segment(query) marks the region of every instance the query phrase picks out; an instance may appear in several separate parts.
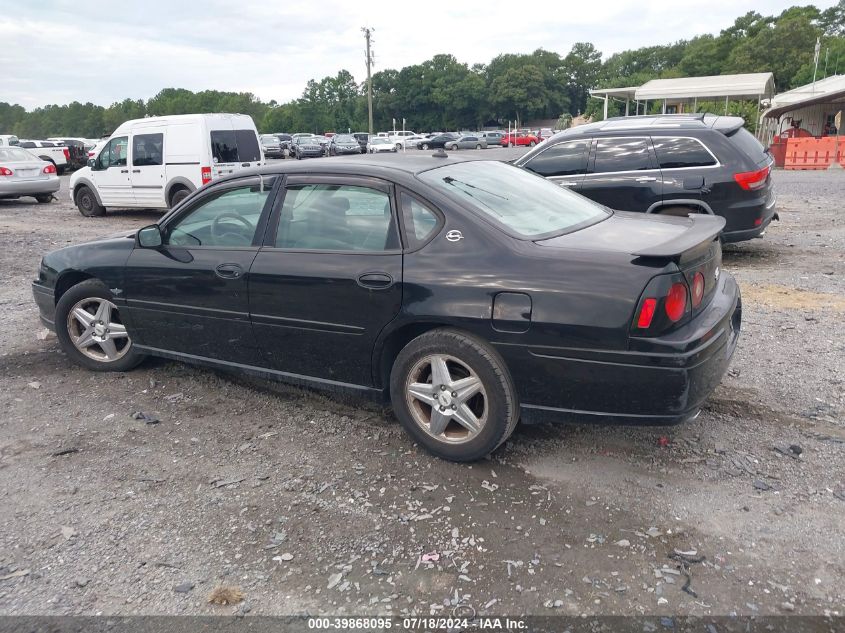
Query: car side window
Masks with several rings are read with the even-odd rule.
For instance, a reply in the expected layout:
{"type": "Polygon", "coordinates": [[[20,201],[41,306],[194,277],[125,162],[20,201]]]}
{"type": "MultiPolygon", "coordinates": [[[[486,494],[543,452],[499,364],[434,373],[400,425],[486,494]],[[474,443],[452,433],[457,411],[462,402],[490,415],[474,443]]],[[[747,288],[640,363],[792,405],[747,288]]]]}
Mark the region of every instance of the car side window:
{"type": "Polygon", "coordinates": [[[163,133],[157,133],[155,134],[141,134],[133,136],[132,151],[132,162],[133,166],[154,166],[163,164],[163,133]]]}
{"type": "Polygon", "coordinates": [[[287,186],[274,245],[278,248],[343,251],[385,251],[399,248],[398,235],[392,213],[389,195],[385,191],[363,186],[338,184],[297,184],[287,186]]]}
{"type": "Polygon", "coordinates": [[[661,169],[685,168],[694,167],[703,167],[716,165],[716,160],[700,141],[692,138],[658,137],[652,137],[652,141],[658,160],[659,165],[661,169]]]}
{"type": "Polygon", "coordinates": [[[545,177],[578,175],[586,172],[590,139],[557,144],[550,147],[527,162],[523,167],[545,177]]]}
{"type": "Polygon", "coordinates": [[[112,166],[127,166],[128,137],[117,137],[110,140],[98,155],[98,163],[101,168],[105,169],[112,166]]]}
{"type": "Polygon", "coordinates": [[[646,138],[613,138],[611,139],[598,139],[596,148],[593,172],[601,173],[647,170],[652,168],[646,138]]]}
{"type": "Polygon", "coordinates": [[[416,248],[426,241],[438,227],[439,217],[429,208],[414,197],[402,191],[400,197],[406,240],[409,248],[416,248]]]}
{"type": "Polygon", "coordinates": [[[200,200],[198,204],[165,228],[164,244],[175,246],[198,247],[231,247],[251,245],[263,210],[272,188],[273,180],[265,178],[260,182],[212,193],[200,200]]]}

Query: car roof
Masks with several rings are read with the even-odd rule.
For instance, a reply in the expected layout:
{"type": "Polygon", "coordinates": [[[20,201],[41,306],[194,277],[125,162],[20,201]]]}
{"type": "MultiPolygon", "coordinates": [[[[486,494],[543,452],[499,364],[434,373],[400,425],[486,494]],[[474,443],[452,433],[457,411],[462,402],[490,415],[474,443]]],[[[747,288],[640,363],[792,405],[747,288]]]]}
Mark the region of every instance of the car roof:
{"type": "Polygon", "coordinates": [[[446,165],[467,162],[479,162],[487,160],[479,157],[447,155],[445,158],[426,153],[422,155],[417,154],[409,155],[399,153],[388,156],[377,155],[354,157],[337,157],[320,161],[285,161],[257,168],[243,170],[231,175],[213,180],[215,184],[237,179],[252,175],[270,176],[283,174],[340,175],[351,175],[377,177],[389,179],[417,174],[446,165]]]}
{"type": "Polygon", "coordinates": [[[725,132],[733,130],[743,125],[744,121],[741,117],[715,115],[710,113],[689,113],[691,114],[645,115],[622,117],[614,117],[601,121],[575,127],[556,134],[555,138],[562,137],[567,138],[588,134],[618,132],[622,133],[635,131],[652,133],[657,132],[670,132],[676,130],[692,131],[714,129],[725,132]]]}

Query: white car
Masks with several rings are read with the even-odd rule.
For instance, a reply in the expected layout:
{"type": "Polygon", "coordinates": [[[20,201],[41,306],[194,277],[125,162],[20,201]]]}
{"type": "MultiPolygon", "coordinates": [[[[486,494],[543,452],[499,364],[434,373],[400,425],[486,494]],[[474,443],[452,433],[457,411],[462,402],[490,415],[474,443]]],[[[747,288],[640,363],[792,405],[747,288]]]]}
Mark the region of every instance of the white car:
{"type": "Polygon", "coordinates": [[[214,179],[264,164],[264,156],[255,124],[250,116],[238,114],[189,114],[130,120],[119,126],[88,166],[74,173],[69,184],[70,198],[84,216],[104,215],[107,207],[158,209],[168,209],[177,205],[194,191],[214,179]]]}
{"type": "Polygon", "coordinates": [[[70,150],[62,144],[50,141],[23,139],[19,139],[17,146],[26,149],[39,158],[53,164],[59,175],[63,174],[67,167],[70,159],[70,150]]]}
{"type": "Polygon", "coordinates": [[[41,159],[27,150],[16,146],[0,146],[0,198],[17,198],[21,196],[32,196],[40,203],[49,203],[60,186],[60,181],[56,173],[56,167],[51,163],[41,159]]]}
{"type": "Polygon", "coordinates": [[[388,137],[371,137],[367,146],[367,150],[370,154],[385,152],[397,152],[397,147],[388,137]]]}

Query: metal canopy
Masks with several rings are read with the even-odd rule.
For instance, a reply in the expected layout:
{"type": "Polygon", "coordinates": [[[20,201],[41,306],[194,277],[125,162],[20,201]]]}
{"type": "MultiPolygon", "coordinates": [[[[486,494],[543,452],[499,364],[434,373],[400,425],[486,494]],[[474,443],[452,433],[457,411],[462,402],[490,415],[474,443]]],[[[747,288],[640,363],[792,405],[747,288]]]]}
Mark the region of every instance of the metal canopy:
{"type": "Polygon", "coordinates": [[[774,92],[774,82],[773,73],[758,73],[663,79],[652,80],[635,89],[634,98],[641,101],[650,100],[679,99],[694,99],[724,97],[732,97],[740,99],[754,99],[771,96],[774,92]]]}
{"type": "Polygon", "coordinates": [[[845,75],[835,75],[818,81],[813,84],[808,84],[777,95],[772,98],[769,109],[763,113],[763,117],[770,118],[777,118],[785,113],[816,104],[845,102],[845,75]]]}

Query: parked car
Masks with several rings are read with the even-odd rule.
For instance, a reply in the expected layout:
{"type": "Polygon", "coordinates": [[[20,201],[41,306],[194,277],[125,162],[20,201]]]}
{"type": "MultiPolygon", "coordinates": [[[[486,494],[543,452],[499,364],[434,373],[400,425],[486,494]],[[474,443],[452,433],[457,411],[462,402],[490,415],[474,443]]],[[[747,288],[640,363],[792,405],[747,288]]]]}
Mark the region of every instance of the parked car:
{"type": "Polygon", "coordinates": [[[505,135],[504,133],[496,131],[479,132],[479,136],[483,138],[487,141],[488,146],[501,146],[503,138],[505,135]]]}
{"type": "Polygon", "coordinates": [[[58,175],[62,175],[69,166],[70,158],[70,152],[69,148],[55,142],[50,141],[23,139],[19,139],[17,146],[28,150],[41,159],[53,164],[56,169],[58,175]]]}
{"type": "Polygon", "coordinates": [[[191,114],[146,118],[127,121],[119,126],[102,149],[89,161],[88,166],[74,173],[69,182],[70,198],[84,216],[104,216],[108,207],[163,209],[175,207],[197,189],[214,179],[263,164],[264,159],[255,125],[250,116],[237,114],[191,114]]]}
{"type": "Polygon", "coordinates": [[[533,133],[525,132],[517,132],[503,135],[501,142],[502,147],[523,146],[533,147],[539,143],[542,140],[533,133]]]}
{"type": "Polygon", "coordinates": [[[108,139],[102,139],[96,143],[91,149],[89,149],[87,154],[89,161],[97,156],[102,149],[108,143],[108,139]]]}
{"type": "Polygon", "coordinates": [[[290,151],[292,144],[292,137],[290,134],[280,133],[273,134],[278,138],[281,147],[283,151],[290,151]]]}
{"type": "Polygon", "coordinates": [[[318,139],[313,136],[298,136],[294,138],[293,153],[296,159],[300,160],[303,158],[318,158],[324,156],[324,151],[318,139]]]}
{"type": "Polygon", "coordinates": [[[371,137],[368,142],[367,151],[372,154],[386,152],[398,152],[396,145],[387,137],[371,137]]]}
{"type": "Polygon", "coordinates": [[[441,458],[467,462],[487,455],[508,438],[518,421],[567,420],[670,424],[693,418],[725,373],[738,340],[741,320],[740,292],[731,274],[722,269],[718,236],[725,219],[706,215],[661,218],[610,210],[505,162],[435,157],[423,154],[396,161],[378,157],[324,161],[318,178],[308,164],[281,162],[213,182],[159,221],[130,234],[59,249],[44,256],[32,287],[42,323],[55,330],[62,350],[72,362],[96,371],[128,371],[151,355],[293,382],[298,385],[390,400],[397,417],[414,440],[441,458]]]}
{"type": "Polygon", "coordinates": [[[772,157],[744,127],[742,118],[709,114],[665,115],[618,118],[577,127],[559,133],[514,162],[613,209],[670,215],[701,213],[722,216],[728,221],[721,237],[723,242],[733,242],[761,237],[772,220],[777,219],[775,190],[771,179],[772,157]]]}
{"type": "Polygon", "coordinates": [[[285,155],[278,137],[272,134],[265,134],[260,136],[260,140],[265,157],[274,158],[284,158],[285,155]]]}
{"type": "Polygon", "coordinates": [[[357,139],[350,134],[337,134],[331,138],[329,145],[329,155],[333,156],[351,154],[360,154],[360,146],[357,139]]]}
{"type": "Polygon", "coordinates": [[[78,169],[85,166],[88,160],[88,151],[89,147],[86,140],[75,138],[51,138],[47,141],[55,142],[58,145],[62,145],[68,148],[69,153],[68,158],[68,167],[71,169],[78,169]]]}
{"type": "Polygon", "coordinates": [[[353,137],[355,137],[359,144],[360,148],[360,152],[363,154],[367,152],[367,147],[369,139],[369,133],[352,133],[353,137]]]}
{"type": "Polygon", "coordinates": [[[9,146],[14,146],[18,145],[19,140],[17,136],[13,135],[0,135],[0,147],[9,146]]]}
{"type": "Polygon", "coordinates": [[[0,198],[18,198],[22,196],[30,196],[35,198],[38,203],[49,203],[53,197],[53,193],[59,190],[60,182],[55,165],[38,157],[27,150],[19,147],[5,145],[0,147],[0,198]]]}
{"type": "Polygon", "coordinates": [[[416,134],[418,135],[403,137],[397,141],[400,145],[399,149],[416,148],[417,143],[428,139],[428,136],[416,134]]]}
{"type": "Polygon", "coordinates": [[[447,143],[451,143],[458,139],[457,137],[450,134],[441,134],[431,138],[419,141],[416,144],[417,149],[427,150],[433,148],[444,148],[447,143]]]}
{"type": "Polygon", "coordinates": [[[485,138],[475,135],[464,135],[455,140],[447,142],[443,147],[448,150],[467,149],[486,149],[488,145],[485,138]]]}
{"type": "Polygon", "coordinates": [[[323,155],[327,156],[328,152],[330,139],[328,137],[320,135],[315,135],[311,137],[311,141],[318,142],[322,150],[323,155]]]}

